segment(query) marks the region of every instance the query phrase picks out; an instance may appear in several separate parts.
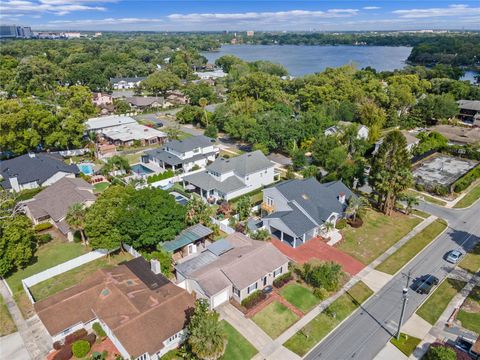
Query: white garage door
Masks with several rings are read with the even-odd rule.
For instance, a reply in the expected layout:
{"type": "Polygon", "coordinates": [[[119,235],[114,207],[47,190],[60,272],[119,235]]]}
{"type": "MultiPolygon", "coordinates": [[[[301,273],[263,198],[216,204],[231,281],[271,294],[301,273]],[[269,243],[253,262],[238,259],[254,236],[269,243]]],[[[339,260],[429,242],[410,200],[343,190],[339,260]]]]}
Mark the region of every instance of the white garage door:
{"type": "Polygon", "coordinates": [[[212,305],[213,309],[214,308],[229,300],[229,296],[228,289],[225,289],[224,291],[212,297],[211,301],[212,305]]]}

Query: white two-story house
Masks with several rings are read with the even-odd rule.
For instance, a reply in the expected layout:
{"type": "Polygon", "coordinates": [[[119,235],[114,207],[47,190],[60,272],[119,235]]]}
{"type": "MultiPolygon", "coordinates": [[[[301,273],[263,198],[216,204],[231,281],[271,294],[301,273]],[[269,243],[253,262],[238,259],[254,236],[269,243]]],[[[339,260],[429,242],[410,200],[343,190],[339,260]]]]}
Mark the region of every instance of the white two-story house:
{"type": "Polygon", "coordinates": [[[261,151],[256,151],[231,158],[218,158],[211,164],[207,166],[206,171],[197,173],[184,177],[183,182],[185,187],[195,191],[204,199],[210,202],[214,202],[221,199],[230,200],[273,183],[276,177],[274,165],[261,151]]]}
{"type": "Polygon", "coordinates": [[[110,82],[113,89],[117,90],[122,89],[133,89],[140,86],[141,82],[147,78],[145,77],[119,77],[117,78],[110,78],[110,82]]]}
{"type": "Polygon", "coordinates": [[[355,196],[341,181],[337,181],[321,184],[315,178],[297,179],[285,181],[273,187],[264,189],[263,196],[262,211],[264,215],[262,219],[263,225],[272,235],[295,248],[309,240],[326,232],[325,223],[335,224],[337,220],[343,217],[350,197],[355,196]]]}
{"type": "Polygon", "coordinates": [[[166,170],[170,169],[174,171],[181,169],[185,172],[191,171],[194,167],[205,168],[209,162],[213,162],[219,153],[219,149],[215,144],[215,140],[206,136],[200,135],[186,138],[183,140],[173,140],[166,143],[163,147],[147,151],[145,156],[142,156],[142,162],[147,163],[152,163],[166,170]]]}

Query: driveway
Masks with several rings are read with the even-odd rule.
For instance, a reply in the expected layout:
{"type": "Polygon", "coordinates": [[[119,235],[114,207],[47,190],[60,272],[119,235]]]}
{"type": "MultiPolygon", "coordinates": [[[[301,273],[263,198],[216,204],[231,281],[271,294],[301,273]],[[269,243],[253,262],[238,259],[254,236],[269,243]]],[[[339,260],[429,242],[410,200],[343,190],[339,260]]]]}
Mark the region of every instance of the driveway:
{"type": "Polygon", "coordinates": [[[296,248],[294,248],[276,239],[272,239],[272,244],[276,247],[289,258],[298,263],[302,264],[311,260],[332,261],[341,265],[344,271],[353,276],[357,274],[364,269],[365,265],[349,255],[337,249],[326,244],[320,238],[314,238],[296,248]]]}
{"type": "Polygon", "coordinates": [[[6,336],[0,337],[0,360],[27,360],[31,359],[30,355],[26,349],[22,338],[19,332],[15,332],[6,336]]]}

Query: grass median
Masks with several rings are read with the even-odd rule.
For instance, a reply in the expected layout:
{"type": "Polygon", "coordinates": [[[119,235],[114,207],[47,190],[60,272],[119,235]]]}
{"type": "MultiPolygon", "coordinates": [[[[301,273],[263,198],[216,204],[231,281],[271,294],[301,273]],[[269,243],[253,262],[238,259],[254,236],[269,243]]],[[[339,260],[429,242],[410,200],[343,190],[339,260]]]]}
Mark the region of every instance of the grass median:
{"type": "Polygon", "coordinates": [[[480,197],[480,183],[474,187],[470,190],[469,190],[467,194],[454,205],[454,208],[465,208],[470,206],[474,204],[480,197]]]}
{"type": "Polygon", "coordinates": [[[0,296],[0,337],[10,334],[16,331],[17,330],[15,325],[9,312],[2,296],[0,296]]]}
{"type": "Polygon", "coordinates": [[[374,293],[361,281],[356,284],[348,291],[333,302],[323,312],[318,315],[298,332],[283,344],[287,348],[300,356],[304,356],[309,350],[325,337],[338,325],[352,313],[367,299],[374,293]]]}
{"type": "Polygon", "coordinates": [[[454,279],[448,278],[440,284],[430,296],[417,311],[417,314],[432,325],[436,323],[454,296],[466,285],[466,282],[454,279]]]}
{"type": "Polygon", "coordinates": [[[413,237],[385,260],[380,265],[376,267],[376,270],[384,272],[393,275],[412,259],[417,254],[421,251],[428,245],[440,234],[446,229],[447,225],[445,221],[441,219],[437,219],[413,237]]]}
{"type": "Polygon", "coordinates": [[[416,190],[406,190],[406,194],[413,196],[415,196],[419,198],[423,198],[426,202],[432,203],[441,206],[445,206],[447,203],[444,201],[434,197],[426,195],[426,194],[415,191],[416,190]]]}

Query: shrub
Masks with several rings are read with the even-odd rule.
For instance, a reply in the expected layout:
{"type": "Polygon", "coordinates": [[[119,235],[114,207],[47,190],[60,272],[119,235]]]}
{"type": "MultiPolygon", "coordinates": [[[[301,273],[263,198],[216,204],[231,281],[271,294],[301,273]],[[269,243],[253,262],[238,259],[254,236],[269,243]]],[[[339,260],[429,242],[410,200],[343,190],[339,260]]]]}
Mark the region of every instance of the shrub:
{"type": "Polygon", "coordinates": [[[200,169],[200,166],[197,164],[196,164],[192,167],[191,171],[195,171],[200,169]]]}
{"type": "Polygon", "coordinates": [[[313,266],[308,263],[304,264],[302,276],[304,281],[308,284],[314,287],[323,287],[329,291],[334,291],[338,288],[341,277],[343,273],[340,265],[333,262],[329,262],[317,266],[313,266]]]}
{"type": "Polygon", "coordinates": [[[103,338],[107,337],[105,332],[101,326],[98,322],[96,322],[92,325],[92,329],[94,330],[98,337],[103,338]]]}
{"type": "Polygon", "coordinates": [[[454,350],[448,347],[443,346],[439,344],[432,344],[428,350],[425,356],[425,360],[456,360],[457,358],[456,354],[454,350]]]}
{"type": "Polygon", "coordinates": [[[93,333],[88,334],[86,337],[85,337],[80,340],[83,340],[87,341],[90,345],[91,346],[95,343],[97,336],[93,333]]]}
{"type": "Polygon", "coordinates": [[[266,295],[262,292],[257,290],[244,299],[242,300],[241,305],[248,309],[249,309],[256,305],[262,301],[266,298],[266,295]]]}
{"type": "Polygon", "coordinates": [[[420,191],[421,192],[425,191],[425,186],[423,184],[417,183],[415,185],[416,190],[420,191]]]}
{"type": "Polygon", "coordinates": [[[458,180],[454,183],[453,187],[454,191],[458,193],[463,191],[469,187],[476,179],[480,178],[480,166],[478,166],[468,172],[458,180]]]}
{"type": "Polygon", "coordinates": [[[88,334],[88,332],[84,329],[80,329],[70,334],[65,337],[65,344],[70,344],[74,342],[87,336],[88,334]]]}
{"type": "Polygon", "coordinates": [[[59,341],[55,341],[53,344],[53,349],[58,350],[60,350],[62,347],[63,346],[61,342],[59,341]]]}
{"type": "Polygon", "coordinates": [[[345,219],[341,219],[336,222],[336,228],[339,230],[344,229],[347,225],[347,220],[345,219]]]}
{"type": "Polygon", "coordinates": [[[73,343],[71,348],[72,350],[73,355],[77,358],[82,358],[86,356],[90,350],[91,347],[89,342],[85,340],[78,340],[73,343]]]}
{"type": "Polygon", "coordinates": [[[290,281],[292,278],[292,273],[290,272],[288,272],[276,278],[273,282],[273,286],[277,287],[275,288],[280,288],[290,281]]]}
{"type": "Polygon", "coordinates": [[[37,232],[38,232],[52,228],[52,226],[54,225],[49,222],[43,222],[45,223],[40,223],[34,226],[34,230],[37,232]]]}
{"type": "Polygon", "coordinates": [[[52,358],[52,360],[67,360],[71,359],[72,355],[72,353],[71,346],[65,346],[57,352],[52,358]]]}
{"type": "Polygon", "coordinates": [[[51,241],[53,238],[51,234],[47,233],[39,235],[36,236],[37,243],[38,245],[42,245],[47,243],[51,241]]]}
{"type": "Polygon", "coordinates": [[[172,177],[175,175],[173,171],[174,170],[169,170],[162,173],[150,176],[147,179],[147,183],[150,184],[158,181],[167,179],[172,177]]]}
{"type": "Polygon", "coordinates": [[[315,288],[313,291],[313,293],[318,299],[323,300],[327,298],[329,294],[328,295],[328,291],[323,288],[315,288]]]}

